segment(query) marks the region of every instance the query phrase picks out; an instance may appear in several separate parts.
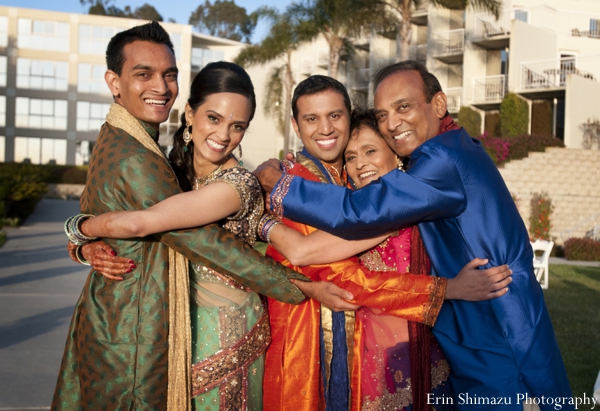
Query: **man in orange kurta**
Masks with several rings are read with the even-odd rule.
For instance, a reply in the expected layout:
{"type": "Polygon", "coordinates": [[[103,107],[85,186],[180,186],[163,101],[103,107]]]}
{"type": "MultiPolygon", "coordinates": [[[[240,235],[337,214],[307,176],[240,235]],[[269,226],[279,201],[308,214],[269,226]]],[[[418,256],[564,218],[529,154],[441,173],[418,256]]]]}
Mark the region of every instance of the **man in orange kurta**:
{"type": "MultiPolygon", "coordinates": [[[[342,328],[335,326],[335,313],[315,300],[310,299],[296,306],[269,299],[269,312],[271,324],[272,342],[267,352],[264,379],[264,410],[312,411],[319,410],[360,410],[360,326],[355,326],[354,312],[343,312],[342,328]],[[347,370],[335,369],[336,356],[346,356],[347,370]],[[347,379],[339,378],[344,371],[347,379]]],[[[299,84],[294,93],[292,104],[294,129],[305,146],[288,172],[310,180],[340,185],[346,184],[343,169],[343,152],[348,142],[350,129],[350,100],[344,87],[336,80],[323,76],[312,76],[299,84]]],[[[299,267],[293,265],[273,247],[268,246],[267,255],[316,281],[331,281],[354,295],[353,304],[381,309],[390,314],[433,326],[444,299],[446,281],[437,277],[410,275],[397,276],[384,282],[360,264],[356,257],[334,263],[299,267]]],[[[312,227],[285,219],[283,223],[306,235],[314,231],[312,227]]]]}

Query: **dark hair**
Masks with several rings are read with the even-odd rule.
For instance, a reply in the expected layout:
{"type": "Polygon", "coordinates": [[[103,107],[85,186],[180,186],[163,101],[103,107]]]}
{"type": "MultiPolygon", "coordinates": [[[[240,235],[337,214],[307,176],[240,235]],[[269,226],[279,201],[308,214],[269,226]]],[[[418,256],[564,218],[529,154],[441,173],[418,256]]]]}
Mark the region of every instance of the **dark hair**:
{"type": "Polygon", "coordinates": [[[295,89],[291,103],[293,116],[296,121],[298,120],[297,100],[302,96],[315,94],[329,90],[332,90],[341,94],[344,99],[344,103],[349,113],[351,112],[351,103],[350,98],[346,89],[342,83],[330,77],[321,75],[313,75],[300,82],[295,89]]]}
{"type": "Polygon", "coordinates": [[[359,130],[363,128],[368,128],[375,132],[375,133],[383,138],[380,133],[375,114],[373,109],[366,109],[361,107],[357,107],[352,111],[350,119],[350,130],[351,136],[354,131],[359,130]]]}
{"type": "MultiPolygon", "coordinates": [[[[202,103],[203,104],[210,95],[218,93],[232,93],[239,94],[248,98],[250,102],[251,108],[248,126],[254,115],[256,107],[256,101],[253,84],[247,72],[239,65],[229,62],[220,61],[207,64],[195,77],[191,85],[190,96],[187,102],[194,113],[202,103]]],[[[181,116],[181,125],[173,137],[173,148],[169,155],[169,159],[181,186],[184,191],[191,191],[195,176],[193,156],[194,146],[193,140],[189,142],[187,151],[184,150],[185,146],[183,139],[183,133],[187,125],[184,111],[181,116]]],[[[192,131],[190,126],[189,131],[192,131]]]]}
{"type": "Polygon", "coordinates": [[[120,76],[125,59],[123,50],[126,45],[136,41],[145,41],[157,44],[164,44],[174,53],[174,48],[169,35],[161,25],[155,21],[129,29],[118,33],[111,38],[106,50],[106,58],[107,68],[120,76]]]}
{"type": "Polygon", "coordinates": [[[442,91],[441,85],[436,77],[428,71],[424,65],[414,60],[405,60],[382,68],[375,76],[373,82],[373,90],[376,91],[381,82],[388,77],[398,72],[407,71],[417,71],[420,75],[423,81],[424,89],[423,89],[427,102],[430,103],[432,99],[437,93],[442,91]]]}

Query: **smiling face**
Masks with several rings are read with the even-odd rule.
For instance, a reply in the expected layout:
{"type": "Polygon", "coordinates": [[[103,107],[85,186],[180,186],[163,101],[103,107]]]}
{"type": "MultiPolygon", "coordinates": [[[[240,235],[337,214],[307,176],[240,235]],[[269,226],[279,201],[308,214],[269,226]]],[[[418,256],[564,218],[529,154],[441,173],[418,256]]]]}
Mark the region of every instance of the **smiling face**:
{"type": "Polygon", "coordinates": [[[120,76],[110,70],[106,71],[105,79],[117,103],[121,105],[132,115],[158,129],[159,124],[167,120],[169,113],[178,93],[177,75],[178,73],[174,56],[167,45],[138,40],[124,46],[123,51],[125,57],[120,76]]]}
{"type": "Polygon", "coordinates": [[[357,188],[361,188],[373,181],[393,170],[397,165],[397,158],[395,154],[386,143],[382,136],[367,126],[363,126],[357,130],[354,130],[344,154],[347,173],[353,181],[357,188]]]}
{"type": "Polygon", "coordinates": [[[377,88],[374,101],[375,113],[379,127],[381,133],[390,147],[400,156],[408,156],[415,149],[429,139],[439,134],[440,121],[446,114],[446,97],[443,92],[439,92],[432,98],[431,102],[427,102],[422,78],[416,70],[396,72],[384,79],[377,88]]]}
{"type": "Polygon", "coordinates": [[[342,95],[334,90],[327,90],[314,94],[303,95],[296,101],[298,119],[291,119],[295,131],[309,153],[324,162],[332,165],[341,171],[343,160],[343,151],[348,143],[350,123],[350,117],[342,95]]]}
{"type": "Polygon", "coordinates": [[[227,158],[238,146],[242,140],[249,123],[251,112],[251,104],[249,99],[241,94],[231,93],[216,93],[208,96],[204,102],[194,112],[188,104],[185,108],[186,123],[191,125],[191,132],[194,145],[194,166],[197,175],[205,175],[213,170],[217,166],[225,162],[227,158]]]}

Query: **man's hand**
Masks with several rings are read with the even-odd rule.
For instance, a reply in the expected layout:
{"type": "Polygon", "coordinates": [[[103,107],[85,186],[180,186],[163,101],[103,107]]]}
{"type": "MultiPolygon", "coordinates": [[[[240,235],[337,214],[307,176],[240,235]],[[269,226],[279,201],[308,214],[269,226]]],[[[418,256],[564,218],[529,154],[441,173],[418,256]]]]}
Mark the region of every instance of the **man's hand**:
{"type": "Polygon", "coordinates": [[[307,297],[317,300],[323,305],[336,312],[345,311],[356,311],[361,307],[359,306],[348,302],[347,300],[353,300],[353,295],[332,283],[323,281],[314,282],[310,282],[291,280],[307,297]]]}
{"type": "Polygon", "coordinates": [[[264,191],[266,192],[267,196],[271,193],[274,187],[281,177],[283,173],[280,170],[279,165],[279,161],[275,159],[270,159],[258,166],[256,170],[253,173],[258,179],[264,191]]]}
{"type": "MultiPolygon", "coordinates": [[[[133,271],[136,267],[134,261],[126,258],[118,257],[112,248],[107,244],[102,241],[96,241],[82,246],[81,253],[84,259],[91,264],[92,268],[108,279],[119,281],[123,280],[122,275],[133,271]]],[[[69,242],[67,248],[70,256],[74,261],[79,262],[75,254],[76,247],[73,243],[69,242]]]]}
{"type": "Polygon", "coordinates": [[[512,280],[511,276],[512,272],[507,265],[481,270],[477,269],[477,267],[487,264],[488,260],[484,259],[476,258],[463,267],[463,268],[457,276],[448,280],[445,299],[452,299],[472,301],[481,301],[499,297],[505,294],[509,291],[508,286],[512,280]]]}

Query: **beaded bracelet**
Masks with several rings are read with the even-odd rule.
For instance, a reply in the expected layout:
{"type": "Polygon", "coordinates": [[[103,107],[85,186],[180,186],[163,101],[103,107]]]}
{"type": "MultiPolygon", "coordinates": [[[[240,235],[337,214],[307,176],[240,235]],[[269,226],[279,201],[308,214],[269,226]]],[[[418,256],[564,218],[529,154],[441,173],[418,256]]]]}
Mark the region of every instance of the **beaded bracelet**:
{"type": "Polygon", "coordinates": [[[64,230],[69,240],[73,243],[79,246],[84,245],[97,239],[97,237],[86,236],[80,229],[82,222],[90,218],[94,217],[94,215],[86,214],[79,214],[69,218],[65,221],[64,230]]]}
{"type": "Polygon", "coordinates": [[[258,235],[261,240],[266,242],[270,244],[270,236],[271,232],[276,225],[282,224],[281,220],[275,216],[271,215],[272,214],[264,213],[259,222],[258,230],[258,235]]]}
{"type": "Polygon", "coordinates": [[[83,246],[79,245],[81,246],[77,246],[75,250],[75,255],[78,261],[82,264],[90,266],[91,265],[84,257],[82,253],[82,248],[83,246]]]}

